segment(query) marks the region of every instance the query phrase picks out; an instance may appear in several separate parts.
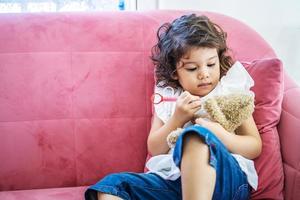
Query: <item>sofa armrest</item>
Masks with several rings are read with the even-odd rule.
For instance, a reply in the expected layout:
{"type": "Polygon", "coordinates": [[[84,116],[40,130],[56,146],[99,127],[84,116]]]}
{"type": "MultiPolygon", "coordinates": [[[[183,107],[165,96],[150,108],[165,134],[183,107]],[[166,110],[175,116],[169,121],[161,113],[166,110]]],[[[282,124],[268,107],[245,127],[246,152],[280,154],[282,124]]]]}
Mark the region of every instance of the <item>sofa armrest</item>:
{"type": "Polygon", "coordinates": [[[285,178],[285,199],[295,199],[300,196],[300,142],[300,108],[299,104],[300,98],[300,87],[293,83],[291,87],[286,87],[284,94],[282,106],[282,112],[281,117],[278,128],[281,146],[281,151],[282,155],[285,178]]]}

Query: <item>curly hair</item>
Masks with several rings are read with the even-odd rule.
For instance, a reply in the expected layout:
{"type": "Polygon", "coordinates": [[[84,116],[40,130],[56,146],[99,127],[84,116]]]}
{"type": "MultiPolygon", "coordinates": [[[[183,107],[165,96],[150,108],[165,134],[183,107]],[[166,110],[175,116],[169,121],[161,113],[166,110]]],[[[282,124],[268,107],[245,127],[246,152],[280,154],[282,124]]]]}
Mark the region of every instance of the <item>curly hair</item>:
{"type": "Polygon", "coordinates": [[[156,67],[155,69],[156,83],[163,83],[160,87],[170,86],[174,88],[180,87],[179,81],[172,79],[172,73],[176,70],[176,66],[183,56],[185,56],[192,48],[201,47],[216,48],[220,62],[220,77],[226,74],[226,73],[233,64],[233,59],[228,53],[228,48],[226,42],[227,35],[220,26],[214,23],[207,17],[203,15],[197,17],[194,13],[189,15],[184,15],[170,23],[165,23],[157,30],[157,37],[158,41],[156,45],[152,47],[151,59],[156,67]]]}

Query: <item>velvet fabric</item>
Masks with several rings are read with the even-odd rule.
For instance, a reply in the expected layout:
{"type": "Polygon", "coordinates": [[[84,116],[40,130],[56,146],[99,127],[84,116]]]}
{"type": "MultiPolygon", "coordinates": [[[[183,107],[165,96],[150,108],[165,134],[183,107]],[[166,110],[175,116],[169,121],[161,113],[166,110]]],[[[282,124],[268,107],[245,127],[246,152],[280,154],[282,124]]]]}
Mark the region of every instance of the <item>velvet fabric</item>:
{"type": "Polygon", "coordinates": [[[295,82],[288,78],[287,74],[285,74],[284,89],[281,116],[280,121],[278,126],[278,130],[280,141],[282,158],[283,162],[284,176],[284,194],[285,199],[289,200],[290,199],[294,200],[299,199],[300,195],[300,157],[300,144],[299,146],[300,136],[299,132],[300,128],[300,111],[299,107],[300,93],[300,88],[295,82]]]}
{"type": "MultiPolygon", "coordinates": [[[[0,199],[74,199],[73,194],[82,198],[84,189],[78,189],[77,186],[89,186],[109,173],[125,171],[142,172],[147,154],[146,142],[151,122],[151,103],[150,98],[153,92],[154,79],[153,66],[149,58],[151,47],[155,44],[157,28],[164,22],[172,20],[191,11],[167,11],[129,12],[62,13],[0,14],[0,184],[0,199]]],[[[292,200],[299,196],[300,174],[299,162],[300,158],[297,153],[299,149],[300,113],[296,103],[300,93],[299,87],[285,75],[285,86],[281,116],[278,128],[280,139],[282,143],[281,149],[285,175],[285,196],[292,200]]],[[[276,56],[271,47],[252,29],[235,19],[221,14],[197,11],[198,14],[205,14],[224,28],[228,33],[228,43],[236,60],[249,61],[276,56]]],[[[282,193],[278,190],[275,196],[282,193]]]]}
{"type": "Polygon", "coordinates": [[[266,59],[256,60],[251,63],[243,63],[256,84],[251,89],[255,94],[255,109],[253,116],[259,131],[262,141],[262,151],[260,156],[254,160],[259,179],[258,190],[252,192],[252,199],[283,199],[283,193],[282,195],[284,178],[279,139],[277,129],[276,127],[279,122],[282,108],[283,92],[283,69],[281,61],[275,58],[273,59],[266,59]]]}
{"type": "Polygon", "coordinates": [[[35,200],[82,200],[83,198],[83,194],[87,187],[83,186],[79,187],[71,187],[59,188],[43,189],[27,190],[7,191],[0,192],[0,199],[3,200],[18,200],[22,199],[35,200]]]}

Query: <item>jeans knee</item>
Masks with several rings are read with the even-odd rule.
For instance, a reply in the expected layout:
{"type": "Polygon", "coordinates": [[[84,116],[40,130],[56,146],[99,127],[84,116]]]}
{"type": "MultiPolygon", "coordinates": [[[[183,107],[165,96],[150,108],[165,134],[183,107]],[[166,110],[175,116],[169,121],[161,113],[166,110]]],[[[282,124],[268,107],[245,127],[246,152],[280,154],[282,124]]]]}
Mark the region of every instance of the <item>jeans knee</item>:
{"type": "Polygon", "coordinates": [[[121,185],[125,183],[126,183],[127,179],[126,175],[127,177],[127,174],[125,173],[111,173],[113,174],[109,174],[104,177],[101,181],[101,182],[106,184],[109,183],[114,183],[116,185],[121,185]]]}
{"type": "Polygon", "coordinates": [[[207,145],[201,137],[196,133],[190,132],[191,133],[186,133],[183,138],[183,152],[185,152],[185,150],[189,149],[193,151],[202,150],[200,151],[208,152],[208,147],[207,145]]]}

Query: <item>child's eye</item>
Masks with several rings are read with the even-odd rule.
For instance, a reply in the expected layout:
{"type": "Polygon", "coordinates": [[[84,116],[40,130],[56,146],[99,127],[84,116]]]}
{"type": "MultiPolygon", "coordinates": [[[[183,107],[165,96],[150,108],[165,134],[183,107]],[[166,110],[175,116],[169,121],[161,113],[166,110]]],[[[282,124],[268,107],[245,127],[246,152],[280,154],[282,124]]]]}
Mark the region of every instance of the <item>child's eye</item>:
{"type": "Polygon", "coordinates": [[[186,70],[190,71],[194,71],[198,68],[196,67],[194,68],[186,68],[186,70]]]}
{"type": "Polygon", "coordinates": [[[213,64],[209,64],[206,66],[211,67],[212,67],[216,64],[214,63],[213,64]]]}

